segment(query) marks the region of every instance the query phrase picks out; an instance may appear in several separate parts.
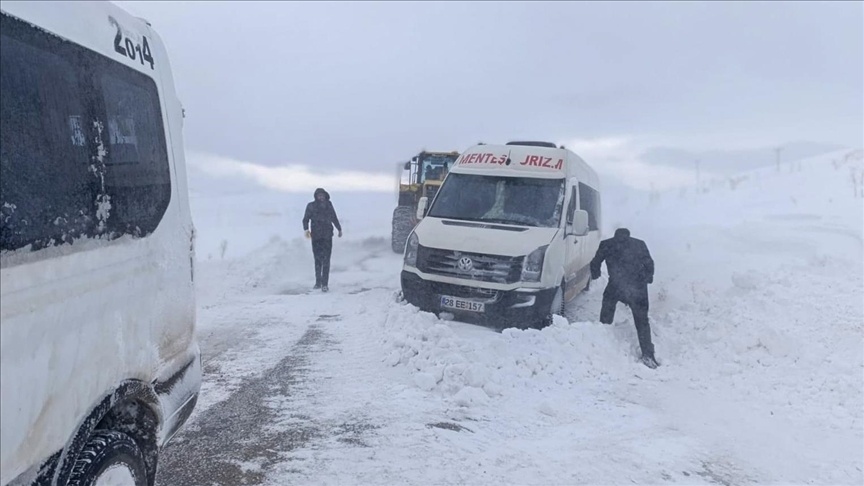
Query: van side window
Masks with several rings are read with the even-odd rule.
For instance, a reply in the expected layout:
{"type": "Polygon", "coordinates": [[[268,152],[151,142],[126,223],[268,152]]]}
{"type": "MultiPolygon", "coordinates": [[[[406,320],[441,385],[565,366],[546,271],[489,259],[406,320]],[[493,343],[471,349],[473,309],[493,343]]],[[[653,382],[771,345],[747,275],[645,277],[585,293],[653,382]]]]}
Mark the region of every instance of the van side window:
{"type": "Polygon", "coordinates": [[[579,208],[588,212],[589,226],[589,231],[594,231],[599,229],[598,221],[599,211],[599,193],[589,186],[581,182],[578,184],[579,190],[579,208]]]}
{"type": "Polygon", "coordinates": [[[52,35],[6,14],[1,14],[0,21],[0,123],[0,251],[5,252],[26,248],[31,251],[77,242],[86,239],[110,240],[126,235],[143,238],[155,230],[170,201],[170,170],[157,87],[151,78],[106,57],[52,35]]]}
{"type": "MultiPolygon", "coordinates": [[[[113,69],[101,77],[101,89],[106,113],[105,124],[107,135],[104,140],[108,153],[106,160],[106,192],[111,203],[111,215],[108,219],[108,226],[112,234],[128,234],[139,236],[150,234],[155,230],[170,201],[170,176],[163,127],[158,99],[152,80],[146,77],[132,77],[124,76],[121,69],[113,69]]],[[[114,68],[126,68],[119,65],[114,68]]]]}
{"type": "Polygon", "coordinates": [[[92,189],[93,177],[87,171],[89,155],[86,143],[89,133],[85,121],[88,117],[78,77],[73,66],[65,59],[51,52],[35,48],[7,35],[5,14],[0,45],[0,117],[4,121],[0,126],[0,231],[1,250],[12,250],[32,244],[34,250],[54,244],[66,243],[87,233],[95,214],[88,192],[92,189]]]}

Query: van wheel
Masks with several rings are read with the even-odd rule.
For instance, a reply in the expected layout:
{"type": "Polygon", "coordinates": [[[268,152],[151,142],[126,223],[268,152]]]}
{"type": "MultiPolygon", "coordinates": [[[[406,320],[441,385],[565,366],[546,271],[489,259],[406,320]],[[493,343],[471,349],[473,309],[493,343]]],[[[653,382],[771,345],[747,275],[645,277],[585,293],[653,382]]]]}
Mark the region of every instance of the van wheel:
{"type": "Polygon", "coordinates": [[[72,486],[144,486],[148,484],[145,465],[141,450],[132,438],[121,432],[110,430],[96,430],[90,437],[77,458],[68,485],[72,486]]]}
{"type": "Polygon", "coordinates": [[[541,319],[537,326],[533,326],[537,329],[541,329],[550,326],[554,321],[553,315],[556,314],[563,316],[565,311],[564,287],[563,283],[558,288],[551,302],[550,308],[546,316],[541,319]]]}

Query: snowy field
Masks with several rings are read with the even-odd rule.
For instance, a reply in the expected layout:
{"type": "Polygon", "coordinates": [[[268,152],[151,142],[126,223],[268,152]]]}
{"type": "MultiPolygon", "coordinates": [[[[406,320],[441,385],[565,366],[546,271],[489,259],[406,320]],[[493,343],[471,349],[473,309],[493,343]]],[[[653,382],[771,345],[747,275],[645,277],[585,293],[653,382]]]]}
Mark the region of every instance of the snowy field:
{"type": "Polygon", "coordinates": [[[646,241],[656,263],[650,315],[660,369],[650,370],[638,363],[638,344],[629,309],[620,305],[613,326],[597,322],[606,272],[546,330],[499,331],[440,319],[396,300],[402,259],[389,249],[389,220],[396,199],[394,194],[344,194],[329,186],[346,238],[334,240],[331,294],[312,293],[313,267],[309,242],[302,238],[301,214],[311,195],[283,194],[236,187],[229,192],[192,173],[192,209],[198,231],[198,321],[205,371],[202,395],[192,421],[165,452],[159,485],[236,484],[749,484],[864,484],[864,281],[864,159],[861,152],[842,151],[774,168],[769,167],[694,187],[655,194],[604,194],[603,217],[607,237],[619,224],[646,241]]]}

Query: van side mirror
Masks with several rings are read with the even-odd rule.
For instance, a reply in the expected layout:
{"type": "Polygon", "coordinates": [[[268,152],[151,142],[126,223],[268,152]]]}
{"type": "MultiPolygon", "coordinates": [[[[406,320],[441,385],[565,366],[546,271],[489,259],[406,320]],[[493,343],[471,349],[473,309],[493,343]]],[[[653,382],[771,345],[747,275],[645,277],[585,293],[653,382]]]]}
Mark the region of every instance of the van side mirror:
{"type": "Polygon", "coordinates": [[[404,170],[410,170],[411,166],[411,161],[409,161],[404,164],[404,170]]]}
{"type": "Polygon", "coordinates": [[[573,212],[573,219],[568,232],[568,235],[583,236],[589,233],[589,220],[587,211],[583,210],[577,210],[573,212]]]}
{"type": "Polygon", "coordinates": [[[428,203],[428,197],[423,196],[419,199],[418,203],[416,216],[418,220],[423,219],[426,214],[428,203]]]}

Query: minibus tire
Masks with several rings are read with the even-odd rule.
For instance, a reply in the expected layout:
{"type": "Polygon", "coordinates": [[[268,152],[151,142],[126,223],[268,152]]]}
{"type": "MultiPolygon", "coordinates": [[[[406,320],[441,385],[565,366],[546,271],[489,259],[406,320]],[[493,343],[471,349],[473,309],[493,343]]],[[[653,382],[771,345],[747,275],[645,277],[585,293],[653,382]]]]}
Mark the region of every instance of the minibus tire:
{"type": "Polygon", "coordinates": [[[118,431],[101,429],[93,432],[76,459],[68,485],[69,486],[93,486],[97,485],[101,476],[108,471],[117,467],[124,467],[134,479],[134,486],[145,486],[149,485],[143,454],[135,441],[128,435],[118,431]]]}
{"type": "Polygon", "coordinates": [[[553,298],[549,311],[539,322],[535,329],[542,329],[551,325],[554,321],[554,314],[564,316],[566,304],[565,299],[564,284],[562,282],[553,298]],[[552,309],[551,306],[555,306],[555,300],[560,292],[560,304],[558,309],[552,309]]]}
{"type": "Polygon", "coordinates": [[[565,284],[563,281],[560,287],[561,297],[560,309],[559,307],[558,311],[558,315],[563,317],[565,316],[567,300],[566,302],[566,289],[565,284]]]}

